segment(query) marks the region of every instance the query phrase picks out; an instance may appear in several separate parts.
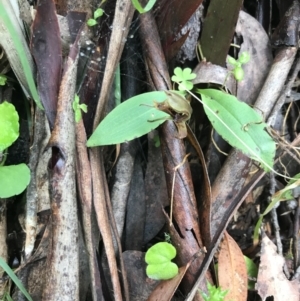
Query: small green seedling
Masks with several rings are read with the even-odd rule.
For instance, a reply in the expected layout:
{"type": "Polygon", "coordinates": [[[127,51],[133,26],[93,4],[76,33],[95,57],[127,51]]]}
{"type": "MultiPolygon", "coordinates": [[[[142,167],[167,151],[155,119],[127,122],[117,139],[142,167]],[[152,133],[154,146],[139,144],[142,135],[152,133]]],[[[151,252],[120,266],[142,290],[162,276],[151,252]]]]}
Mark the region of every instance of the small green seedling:
{"type": "Polygon", "coordinates": [[[77,123],[81,120],[82,116],[81,110],[85,113],[87,113],[87,105],[85,104],[79,104],[79,102],[80,100],[78,95],[76,94],[75,93],[75,97],[73,102],[72,105],[75,115],[75,120],[77,123]]]}
{"type": "Polygon", "coordinates": [[[145,260],[148,265],[146,269],[146,273],[149,278],[156,280],[165,280],[170,279],[174,277],[178,274],[178,266],[174,263],[170,261],[176,256],[176,250],[174,246],[169,243],[165,242],[161,242],[154,245],[147,251],[145,256],[145,260]]]}
{"type": "Polygon", "coordinates": [[[179,85],[179,91],[184,91],[188,90],[189,91],[193,89],[193,83],[190,81],[196,78],[196,74],[194,73],[191,72],[193,71],[189,68],[186,68],[182,70],[182,68],[178,67],[177,66],[174,70],[174,74],[171,79],[173,80],[171,81],[178,83],[179,85]]]}
{"type": "Polygon", "coordinates": [[[169,233],[165,232],[164,233],[164,238],[166,242],[171,244],[171,237],[169,233]]]}
{"type": "Polygon", "coordinates": [[[276,208],[276,206],[279,202],[294,199],[296,192],[296,197],[300,196],[298,195],[298,191],[300,184],[300,173],[299,173],[294,176],[282,190],[278,191],[273,195],[270,203],[262,214],[261,214],[259,219],[255,227],[253,237],[253,245],[257,245],[259,241],[259,230],[261,226],[264,216],[265,216],[274,208],[276,208]]]}
{"type": "Polygon", "coordinates": [[[227,61],[228,63],[234,67],[234,68],[232,71],[233,74],[236,80],[239,81],[243,80],[244,76],[244,72],[242,66],[242,65],[247,63],[250,59],[250,55],[249,53],[245,51],[246,52],[242,52],[239,57],[236,61],[233,57],[229,56],[228,55],[227,61]]]}
{"type": "Polygon", "coordinates": [[[0,86],[4,86],[5,85],[7,81],[7,77],[5,75],[1,74],[0,75],[0,86]]]}
{"type": "MultiPolygon", "coordinates": [[[[97,25],[97,19],[103,15],[104,14],[104,10],[102,8],[98,8],[98,9],[94,11],[93,18],[92,18],[87,21],[87,25],[91,27],[97,25]]],[[[102,2],[101,5],[103,2],[102,0],[102,2]]]]}
{"type": "MultiPolygon", "coordinates": [[[[28,167],[24,164],[13,165],[9,166],[4,166],[4,159],[0,164],[0,198],[7,198],[19,194],[24,191],[29,183],[30,179],[30,171],[28,167]]],[[[0,105],[0,158],[4,157],[3,152],[18,138],[19,134],[19,117],[13,105],[5,101],[0,105]]]]}
{"type": "Polygon", "coordinates": [[[149,0],[149,1],[145,7],[143,8],[138,0],[131,0],[134,7],[137,11],[141,14],[145,13],[152,9],[152,8],[156,2],[158,0],[149,0]]]}
{"type": "Polygon", "coordinates": [[[228,290],[222,290],[221,287],[217,287],[213,285],[211,285],[208,281],[207,284],[208,294],[204,293],[205,292],[200,292],[201,295],[205,301],[224,301],[224,299],[228,292],[228,290]]]}

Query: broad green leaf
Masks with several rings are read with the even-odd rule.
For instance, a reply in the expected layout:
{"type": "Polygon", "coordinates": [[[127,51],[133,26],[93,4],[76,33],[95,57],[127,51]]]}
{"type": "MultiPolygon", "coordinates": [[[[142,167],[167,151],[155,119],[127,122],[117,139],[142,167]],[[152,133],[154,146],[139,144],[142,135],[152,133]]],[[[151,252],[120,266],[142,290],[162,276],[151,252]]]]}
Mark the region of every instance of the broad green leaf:
{"type": "Polygon", "coordinates": [[[0,153],[8,147],[18,138],[19,134],[19,117],[17,112],[15,109],[14,105],[11,104],[5,101],[0,105],[0,153]]]}
{"type": "Polygon", "coordinates": [[[174,246],[166,242],[161,242],[154,245],[147,251],[145,256],[145,260],[148,265],[146,269],[146,273],[149,278],[159,280],[164,280],[172,278],[178,274],[178,266],[174,263],[170,261],[176,256],[176,250],[174,246]]]}
{"type": "Polygon", "coordinates": [[[145,8],[142,7],[138,0],[131,0],[133,5],[137,11],[141,14],[147,12],[153,7],[157,0],[149,0],[146,6],[145,7],[145,8]]]}
{"type": "Polygon", "coordinates": [[[31,64],[29,60],[33,61],[32,58],[26,56],[30,56],[30,52],[27,45],[24,37],[22,34],[18,20],[15,16],[14,12],[9,1],[4,1],[0,0],[0,28],[3,32],[1,38],[0,43],[3,47],[7,55],[11,65],[16,75],[21,82],[22,86],[24,89],[28,87],[31,96],[34,100],[39,108],[43,109],[36,87],[34,80],[33,75],[31,64]],[[25,77],[25,80],[22,79],[25,77]]]}
{"type": "Polygon", "coordinates": [[[0,266],[8,275],[15,284],[24,295],[29,301],[33,301],[33,300],[25,288],[22,283],[12,270],[7,264],[3,258],[1,256],[0,258],[0,266]]]}
{"type": "Polygon", "coordinates": [[[274,141],[271,137],[265,130],[266,124],[262,122],[262,116],[249,106],[248,105],[237,100],[237,98],[221,91],[212,89],[202,89],[198,91],[201,95],[205,111],[214,128],[231,146],[235,147],[251,158],[261,163],[262,167],[265,171],[269,171],[272,169],[276,146],[274,141]]]}
{"type": "Polygon", "coordinates": [[[119,105],[105,117],[103,121],[101,122],[87,142],[87,147],[92,147],[102,145],[109,145],[122,143],[128,141],[146,134],[157,127],[171,117],[168,114],[158,110],[155,107],[155,102],[163,102],[167,97],[164,91],[154,91],[135,96],[127,100],[119,105]]]}
{"type": "Polygon", "coordinates": [[[21,163],[23,164],[16,165],[4,166],[0,166],[0,198],[7,198],[21,193],[25,190],[28,185],[30,181],[30,171],[26,164],[21,163]]]}

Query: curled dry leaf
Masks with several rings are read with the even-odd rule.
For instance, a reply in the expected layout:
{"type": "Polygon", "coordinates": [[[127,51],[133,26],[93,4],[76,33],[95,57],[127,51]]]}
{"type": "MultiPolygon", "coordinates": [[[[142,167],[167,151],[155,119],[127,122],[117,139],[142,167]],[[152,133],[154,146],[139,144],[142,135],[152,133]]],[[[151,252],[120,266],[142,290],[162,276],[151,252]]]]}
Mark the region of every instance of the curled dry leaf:
{"type": "Polygon", "coordinates": [[[223,86],[223,85],[233,94],[235,94],[236,90],[235,80],[232,74],[229,73],[227,69],[222,67],[218,65],[213,64],[209,62],[201,61],[192,72],[196,74],[196,78],[192,81],[195,86],[195,84],[206,83],[210,83],[217,84],[223,86]]]}
{"type": "Polygon", "coordinates": [[[262,238],[261,256],[257,281],[256,288],[263,301],[265,301],[267,297],[272,296],[274,301],[280,301],[284,300],[295,301],[299,301],[299,294],[300,286],[298,280],[289,281],[286,277],[283,272],[284,258],[277,253],[276,246],[266,235],[262,238]]]}

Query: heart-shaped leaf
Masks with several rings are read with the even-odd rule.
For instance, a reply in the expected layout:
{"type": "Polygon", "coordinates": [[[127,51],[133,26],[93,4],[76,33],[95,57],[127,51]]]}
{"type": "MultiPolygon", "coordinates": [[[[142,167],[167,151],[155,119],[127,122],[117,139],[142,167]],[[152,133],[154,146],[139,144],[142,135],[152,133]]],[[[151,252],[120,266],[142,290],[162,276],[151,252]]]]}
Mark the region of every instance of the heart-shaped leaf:
{"type": "Polygon", "coordinates": [[[117,144],[137,138],[149,132],[157,127],[165,121],[170,118],[170,115],[162,111],[159,111],[155,106],[155,102],[162,102],[168,97],[164,91],[154,91],[135,96],[118,105],[114,110],[110,112],[98,126],[87,142],[87,146],[90,147],[105,145],[117,144]]]}
{"type": "Polygon", "coordinates": [[[11,104],[5,101],[0,105],[0,153],[8,147],[18,138],[19,134],[19,118],[18,114],[15,109],[14,105],[11,104]]]}
{"type": "Polygon", "coordinates": [[[145,260],[148,265],[146,271],[147,276],[152,279],[159,280],[165,280],[170,279],[174,277],[178,274],[178,266],[174,263],[170,261],[176,256],[176,250],[174,246],[166,242],[161,242],[152,246],[146,253],[145,260]]]}
{"type": "Polygon", "coordinates": [[[30,171],[26,164],[22,164],[24,163],[18,165],[4,166],[0,166],[0,198],[7,198],[22,193],[26,188],[29,183],[30,179],[30,171]]]}
{"type": "Polygon", "coordinates": [[[276,146],[274,141],[269,134],[265,131],[266,125],[263,121],[262,116],[252,108],[246,104],[237,100],[237,98],[221,91],[212,89],[202,89],[198,91],[201,95],[202,101],[204,104],[204,110],[216,131],[232,146],[235,147],[251,158],[261,163],[264,170],[269,171],[272,169],[276,146]]]}

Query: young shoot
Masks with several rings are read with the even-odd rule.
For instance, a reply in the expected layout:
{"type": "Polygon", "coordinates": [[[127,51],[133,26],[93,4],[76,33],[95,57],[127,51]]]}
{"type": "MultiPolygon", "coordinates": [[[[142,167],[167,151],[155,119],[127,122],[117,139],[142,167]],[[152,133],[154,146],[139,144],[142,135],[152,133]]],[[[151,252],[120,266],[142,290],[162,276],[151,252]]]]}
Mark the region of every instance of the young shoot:
{"type": "Polygon", "coordinates": [[[237,60],[230,56],[227,57],[227,63],[228,63],[234,67],[234,68],[232,71],[233,74],[236,80],[239,81],[243,80],[244,76],[244,71],[242,67],[242,65],[248,63],[250,59],[250,55],[249,53],[245,51],[246,52],[242,52],[237,60]]]}

